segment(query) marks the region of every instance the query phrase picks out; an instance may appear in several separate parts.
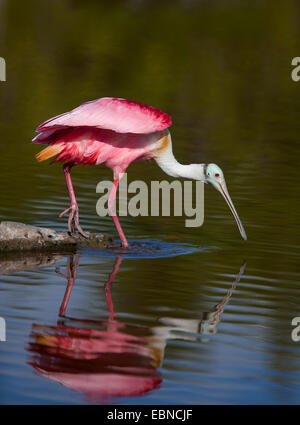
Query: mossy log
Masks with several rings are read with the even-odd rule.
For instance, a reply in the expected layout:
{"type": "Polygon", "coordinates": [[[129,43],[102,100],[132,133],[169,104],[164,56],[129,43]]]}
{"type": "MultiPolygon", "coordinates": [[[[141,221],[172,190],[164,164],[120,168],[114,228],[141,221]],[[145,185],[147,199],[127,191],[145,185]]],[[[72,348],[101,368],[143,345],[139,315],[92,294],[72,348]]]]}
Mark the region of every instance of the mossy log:
{"type": "Polygon", "coordinates": [[[70,251],[70,250],[74,251],[80,248],[88,247],[99,248],[107,248],[115,246],[111,238],[104,235],[101,235],[90,233],[88,239],[79,234],[71,235],[66,232],[58,232],[52,229],[34,226],[16,222],[2,221],[0,224],[0,253],[19,251],[70,251]]]}

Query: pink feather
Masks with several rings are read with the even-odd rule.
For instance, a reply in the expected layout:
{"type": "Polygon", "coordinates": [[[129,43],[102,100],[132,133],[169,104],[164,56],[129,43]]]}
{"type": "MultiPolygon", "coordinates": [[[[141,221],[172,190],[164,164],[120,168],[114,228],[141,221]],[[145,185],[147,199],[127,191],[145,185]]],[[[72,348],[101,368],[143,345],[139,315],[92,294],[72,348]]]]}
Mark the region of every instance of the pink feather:
{"type": "Polygon", "coordinates": [[[66,127],[73,127],[86,126],[112,130],[121,133],[134,133],[145,134],[163,130],[171,126],[172,120],[170,116],[161,110],[140,103],[119,98],[104,97],[93,101],[87,102],[69,112],[59,115],[44,122],[37,128],[37,132],[44,132],[50,130],[58,129],[66,127]]]}
{"type": "Polygon", "coordinates": [[[64,171],[70,197],[71,205],[60,216],[70,211],[68,222],[69,233],[74,233],[74,223],[77,229],[84,237],[88,237],[79,224],[79,212],[70,174],[71,167],[82,164],[104,164],[113,170],[114,182],[109,196],[108,207],[115,223],[123,247],[129,246],[114,210],[114,202],[119,181],[129,165],[135,161],[153,159],[157,152],[162,146],[161,140],[165,139],[167,134],[166,130],[172,123],[171,116],[158,109],[136,102],[115,98],[99,98],[101,99],[85,103],[71,111],[50,119],[41,124],[37,129],[38,135],[33,139],[33,143],[50,145],[36,155],[39,162],[55,157],[52,162],[61,161],[64,165],[64,171]]]}

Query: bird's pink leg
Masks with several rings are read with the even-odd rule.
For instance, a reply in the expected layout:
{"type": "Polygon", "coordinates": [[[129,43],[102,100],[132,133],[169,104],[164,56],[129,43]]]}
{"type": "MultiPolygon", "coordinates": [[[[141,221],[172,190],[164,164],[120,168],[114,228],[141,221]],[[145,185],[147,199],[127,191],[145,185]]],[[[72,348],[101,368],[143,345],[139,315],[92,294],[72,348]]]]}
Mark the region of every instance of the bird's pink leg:
{"type": "Polygon", "coordinates": [[[65,316],[65,312],[68,304],[72,289],[74,285],[76,278],[78,265],[79,263],[80,254],[76,256],[75,263],[73,262],[74,258],[73,256],[69,256],[68,258],[67,267],[67,276],[60,272],[60,268],[58,266],[55,271],[58,275],[63,278],[67,279],[68,282],[64,297],[62,303],[60,307],[59,316],[63,317],[65,316]]]}
{"type": "Polygon", "coordinates": [[[109,279],[106,283],[104,287],[105,291],[105,295],[109,314],[109,320],[113,320],[116,315],[114,312],[114,308],[113,303],[111,292],[112,284],[114,281],[116,275],[119,271],[120,266],[122,262],[122,258],[119,254],[116,259],[116,261],[112,271],[109,277],[109,279]]]}
{"type": "Polygon", "coordinates": [[[68,229],[71,234],[73,234],[75,229],[73,228],[76,227],[79,233],[86,238],[89,238],[88,234],[83,231],[79,223],[79,211],[72,183],[70,173],[71,166],[67,165],[64,165],[63,170],[64,168],[64,172],[66,179],[67,185],[71,203],[70,207],[63,211],[59,216],[60,217],[61,217],[68,212],[69,212],[68,224],[68,229]]]}
{"type": "Polygon", "coordinates": [[[128,247],[128,243],[126,239],[125,235],[122,229],[115,211],[115,200],[118,186],[119,182],[119,179],[114,179],[112,188],[111,189],[108,200],[108,207],[110,214],[112,217],[117,230],[121,240],[122,245],[123,249],[128,247]]]}

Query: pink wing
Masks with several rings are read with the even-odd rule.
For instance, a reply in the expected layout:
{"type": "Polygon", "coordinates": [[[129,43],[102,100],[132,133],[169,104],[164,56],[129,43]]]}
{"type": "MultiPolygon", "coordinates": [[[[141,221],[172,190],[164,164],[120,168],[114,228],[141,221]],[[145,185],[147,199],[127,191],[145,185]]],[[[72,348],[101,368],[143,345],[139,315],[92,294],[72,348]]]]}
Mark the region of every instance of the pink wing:
{"type": "Polygon", "coordinates": [[[172,124],[172,120],[170,116],[159,109],[136,102],[118,98],[105,97],[93,101],[87,102],[69,112],[59,115],[44,122],[37,128],[37,132],[43,132],[51,130],[55,130],[66,127],[89,126],[105,129],[109,129],[121,133],[136,133],[145,134],[163,130],[167,128],[172,124]]]}

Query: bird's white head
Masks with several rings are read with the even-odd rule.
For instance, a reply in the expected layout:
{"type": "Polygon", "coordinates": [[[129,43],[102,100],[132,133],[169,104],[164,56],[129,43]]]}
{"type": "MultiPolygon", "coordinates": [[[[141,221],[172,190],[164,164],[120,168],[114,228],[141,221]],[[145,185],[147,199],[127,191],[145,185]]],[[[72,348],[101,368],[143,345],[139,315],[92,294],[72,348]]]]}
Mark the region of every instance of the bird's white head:
{"type": "Polygon", "coordinates": [[[240,232],[243,239],[247,241],[247,236],[243,226],[235,208],[229,194],[226,184],[223,172],[220,167],[215,164],[211,163],[212,164],[203,164],[203,168],[204,182],[211,184],[214,188],[220,192],[226,201],[237,223],[240,232]]]}
{"type": "Polygon", "coordinates": [[[224,181],[224,176],[223,172],[220,167],[215,164],[211,163],[212,164],[204,164],[204,172],[205,182],[208,183],[212,184],[214,186],[215,182],[217,184],[223,179],[224,181]]]}
{"type": "MultiPolygon", "coordinates": [[[[216,164],[192,164],[184,165],[179,163],[175,158],[172,151],[172,146],[170,134],[169,133],[160,140],[160,148],[156,151],[155,159],[160,168],[169,175],[175,177],[187,178],[200,181],[211,184],[216,189],[220,192],[226,201],[237,223],[240,232],[243,239],[247,240],[246,232],[245,231],[233,204],[229,194],[227,188],[223,172],[216,164]]],[[[162,137],[160,133],[158,137],[162,137]]]]}

